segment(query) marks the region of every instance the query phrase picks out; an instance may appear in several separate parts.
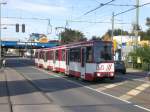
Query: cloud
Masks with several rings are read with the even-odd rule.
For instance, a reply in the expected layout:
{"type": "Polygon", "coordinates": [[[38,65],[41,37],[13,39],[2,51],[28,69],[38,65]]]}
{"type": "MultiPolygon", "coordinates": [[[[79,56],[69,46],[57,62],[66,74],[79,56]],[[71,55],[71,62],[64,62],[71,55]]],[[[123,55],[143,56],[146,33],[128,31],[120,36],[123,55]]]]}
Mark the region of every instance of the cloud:
{"type": "Polygon", "coordinates": [[[10,3],[13,9],[21,10],[29,12],[38,13],[45,13],[57,15],[58,14],[62,14],[67,12],[67,8],[66,8],[62,6],[54,6],[45,4],[41,4],[27,1],[19,0],[10,0],[10,3]]]}

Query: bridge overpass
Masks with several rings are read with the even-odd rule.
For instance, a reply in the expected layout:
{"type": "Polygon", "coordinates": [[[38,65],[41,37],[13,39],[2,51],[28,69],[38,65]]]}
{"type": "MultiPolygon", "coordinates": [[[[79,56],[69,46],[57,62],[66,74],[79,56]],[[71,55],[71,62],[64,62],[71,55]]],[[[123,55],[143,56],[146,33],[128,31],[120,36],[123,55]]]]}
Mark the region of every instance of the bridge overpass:
{"type": "Polygon", "coordinates": [[[47,48],[53,47],[58,45],[58,42],[56,41],[52,41],[48,43],[33,42],[27,42],[13,41],[2,41],[1,45],[3,49],[4,48],[8,48],[23,49],[27,49],[25,48],[32,49],[47,48]]]}

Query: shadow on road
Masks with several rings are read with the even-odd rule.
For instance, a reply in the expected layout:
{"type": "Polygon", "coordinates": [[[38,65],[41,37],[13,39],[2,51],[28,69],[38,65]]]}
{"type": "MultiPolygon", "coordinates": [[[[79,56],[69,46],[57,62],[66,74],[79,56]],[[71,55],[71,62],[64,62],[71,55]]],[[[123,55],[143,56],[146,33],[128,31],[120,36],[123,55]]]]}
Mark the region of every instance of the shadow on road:
{"type": "MultiPolygon", "coordinates": [[[[76,91],[74,90],[79,89],[84,86],[82,86],[82,85],[88,86],[92,85],[105,84],[109,84],[121,82],[128,80],[131,80],[139,77],[131,77],[127,79],[125,78],[120,77],[120,76],[124,76],[128,77],[128,74],[124,75],[117,74],[117,77],[113,80],[108,79],[104,80],[100,80],[93,82],[86,81],[82,81],[74,77],[70,77],[62,76],[62,78],[56,77],[50,77],[50,75],[37,70],[35,71],[39,71],[35,73],[40,74],[40,76],[38,77],[34,75],[36,74],[29,74],[27,73],[28,71],[32,71],[35,72],[32,70],[34,69],[29,67],[30,66],[34,65],[32,60],[24,59],[18,59],[14,58],[16,59],[8,59],[7,62],[6,66],[11,68],[16,69],[16,70],[21,68],[24,69],[24,67],[28,67],[31,69],[26,72],[22,72],[24,73],[22,75],[25,77],[29,77],[29,75],[30,75],[32,81],[24,80],[8,81],[6,84],[6,81],[0,81],[0,97],[4,96],[8,96],[6,86],[8,86],[10,96],[14,96],[18,95],[27,94],[35,92],[40,92],[42,91],[47,93],[48,92],[52,93],[53,92],[63,91],[67,90],[72,91],[76,91]],[[77,84],[64,80],[64,79],[73,80],[75,80],[75,82],[79,82],[79,84],[77,84]],[[80,84],[80,83],[82,84],[81,86],[80,84]]],[[[145,75],[141,75],[141,77],[145,77],[145,75]]]]}

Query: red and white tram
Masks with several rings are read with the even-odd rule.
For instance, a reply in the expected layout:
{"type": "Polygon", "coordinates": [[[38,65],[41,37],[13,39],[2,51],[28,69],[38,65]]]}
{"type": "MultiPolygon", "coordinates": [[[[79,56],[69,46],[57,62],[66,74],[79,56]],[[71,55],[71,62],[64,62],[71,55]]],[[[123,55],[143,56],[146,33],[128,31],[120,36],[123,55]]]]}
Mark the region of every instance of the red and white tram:
{"type": "Polygon", "coordinates": [[[113,51],[113,46],[112,42],[104,41],[85,41],[87,42],[82,42],[65,45],[55,47],[51,48],[43,49],[38,49],[35,54],[35,65],[39,67],[40,67],[54,71],[65,73],[65,74],[81,78],[87,80],[91,81],[96,79],[99,78],[109,78],[113,79],[114,77],[114,61],[113,56],[114,58],[113,51]]]}

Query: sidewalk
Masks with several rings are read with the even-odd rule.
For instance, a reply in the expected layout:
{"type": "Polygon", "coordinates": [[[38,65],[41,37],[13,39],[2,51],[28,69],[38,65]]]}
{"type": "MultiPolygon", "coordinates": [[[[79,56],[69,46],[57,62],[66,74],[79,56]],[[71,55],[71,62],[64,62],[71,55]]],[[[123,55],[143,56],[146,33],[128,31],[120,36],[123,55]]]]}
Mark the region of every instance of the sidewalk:
{"type": "Polygon", "coordinates": [[[141,77],[145,77],[147,81],[150,81],[150,74],[147,74],[150,72],[141,70],[138,69],[128,68],[126,69],[128,74],[141,77]]]}
{"type": "Polygon", "coordinates": [[[0,112],[11,112],[11,107],[13,111],[14,112],[63,112],[60,106],[55,104],[50,98],[46,96],[46,92],[45,94],[44,92],[39,90],[36,86],[32,84],[25,78],[19,73],[13,69],[9,68],[5,68],[5,70],[1,71],[0,69],[0,112]]]}
{"type": "Polygon", "coordinates": [[[139,76],[142,76],[147,77],[148,73],[148,71],[144,71],[139,69],[128,68],[126,69],[127,73],[127,74],[139,76]]]}
{"type": "Polygon", "coordinates": [[[131,68],[127,68],[126,71],[130,73],[141,72],[147,72],[139,69],[137,69],[131,68]]]}

